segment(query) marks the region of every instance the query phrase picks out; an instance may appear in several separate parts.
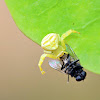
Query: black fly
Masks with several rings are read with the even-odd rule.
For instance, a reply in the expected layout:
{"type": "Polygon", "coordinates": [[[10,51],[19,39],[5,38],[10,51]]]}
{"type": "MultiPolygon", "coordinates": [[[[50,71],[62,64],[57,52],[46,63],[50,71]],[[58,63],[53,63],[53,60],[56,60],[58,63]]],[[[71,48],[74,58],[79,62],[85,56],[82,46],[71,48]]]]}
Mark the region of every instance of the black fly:
{"type": "Polygon", "coordinates": [[[86,73],[87,72],[83,71],[83,67],[80,65],[79,60],[73,60],[73,59],[69,54],[67,55],[65,54],[60,58],[63,63],[61,69],[62,70],[66,73],[68,74],[68,82],[69,80],[69,75],[72,77],[76,78],[76,81],[80,81],[85,79],[86,75],[86,73]]]}
{"type": "Polygon", "coordinates": [[[66,45],[66,50],[68,53],[69,54],[64,54],[61,58],[60,56],[60,60],[51,60],[49,61],[49,65],[53,68],[63,73],[68,74],[68,83],[69,81],[69,74],[72,78],[73,76],[76,80],[77,81],[81,81],[85,79],[86,77],[86,73],[83,69],[83,68],[80,63],[79,60],[74,52],[71,47],[67,44],[66,45]]]}

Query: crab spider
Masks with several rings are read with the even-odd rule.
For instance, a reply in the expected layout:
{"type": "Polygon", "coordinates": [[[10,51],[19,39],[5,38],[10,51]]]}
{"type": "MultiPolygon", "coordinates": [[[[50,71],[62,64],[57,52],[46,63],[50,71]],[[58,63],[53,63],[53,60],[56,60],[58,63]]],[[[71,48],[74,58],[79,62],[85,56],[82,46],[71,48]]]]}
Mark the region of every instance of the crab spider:
{"type": "Polygon", "coordinates": [[[41,67],[42,64],[46,56],[47,57],[55,59],[60,59],[60,57],[61,57],[65,54],[63,53],[68,54],[66,51],[66,47],[65,44],[64,39],[72,33],[78,33],[78,34],[80,33],[74,30],[69,30],[63,34],[62,35],[60,38],[59,34],[53,33],[48,34],[42,39],[41,46],[44,50],[44,54],[41,55],[40,60],[38,64],[40,70],[43,75],[45,73],[41,67]]]}

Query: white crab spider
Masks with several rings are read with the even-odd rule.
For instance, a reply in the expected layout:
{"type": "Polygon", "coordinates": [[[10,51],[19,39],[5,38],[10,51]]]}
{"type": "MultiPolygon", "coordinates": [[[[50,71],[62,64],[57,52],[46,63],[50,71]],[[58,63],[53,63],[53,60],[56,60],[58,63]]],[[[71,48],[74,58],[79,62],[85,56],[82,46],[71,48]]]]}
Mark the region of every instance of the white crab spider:
{"type": "Polygon", "coordinates": [[[55,59],[60,59],[60,56],[61,58],[64,54],[64,53],[68,54],[66,51],[66,47],[64,41],[64,39],[72,33],[80,33],[74,30],[69,30],[63,34],[62,35],[60,38],[59,34],[53,33],[48,34],[42,39],[41,46],[44,50],[44,54],[41,55],[40,60],[38,64],[39,67],[42,74],[44,74],[45,73],[41,67],[42,64],[46,56],[47,57],[55,59]]]}

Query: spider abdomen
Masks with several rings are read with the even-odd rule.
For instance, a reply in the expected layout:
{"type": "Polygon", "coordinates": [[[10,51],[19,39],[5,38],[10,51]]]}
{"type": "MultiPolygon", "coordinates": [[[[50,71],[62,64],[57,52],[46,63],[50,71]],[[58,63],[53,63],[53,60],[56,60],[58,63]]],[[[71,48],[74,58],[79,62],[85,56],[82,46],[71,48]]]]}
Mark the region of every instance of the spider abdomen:
{"type": "Polygon", "coordinates": [[[51,33],[47,35],[42,39],[41,46],[44,50],[48,50],[48,51],[57,49],[58,48],[59,36],[60,35],[53,33],[51,33]]]}

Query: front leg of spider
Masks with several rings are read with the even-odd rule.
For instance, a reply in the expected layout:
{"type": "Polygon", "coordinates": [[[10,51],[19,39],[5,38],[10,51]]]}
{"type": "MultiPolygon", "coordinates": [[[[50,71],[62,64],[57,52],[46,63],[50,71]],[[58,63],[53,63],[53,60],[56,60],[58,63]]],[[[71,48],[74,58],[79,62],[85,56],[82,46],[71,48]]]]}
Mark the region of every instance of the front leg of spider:
{"type": "Polygon", "coordinates": [[[40,58],[40,60],[38,64],[40,70],[42,74],[45,74],[45,70],[44,72],[43,69],[42,70],[41,66],[45,58],[46,57],[47,57],[51,58],[56,59],[56,56],[55,56],[51,54],[42,54],[40,58]]]}
{"type": "Polygon", "coordinates": [[[80,34],[80,33],[74,30],[70,30],[66,32],[61,36],[61,43],[64,49],[66,49],[66,48],[65,44],[64,39],[70,35],[72,33],[76,33],[80,34]]]}

